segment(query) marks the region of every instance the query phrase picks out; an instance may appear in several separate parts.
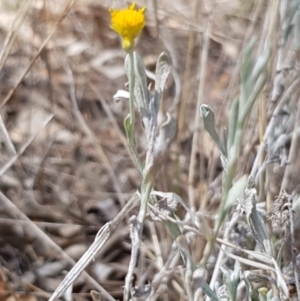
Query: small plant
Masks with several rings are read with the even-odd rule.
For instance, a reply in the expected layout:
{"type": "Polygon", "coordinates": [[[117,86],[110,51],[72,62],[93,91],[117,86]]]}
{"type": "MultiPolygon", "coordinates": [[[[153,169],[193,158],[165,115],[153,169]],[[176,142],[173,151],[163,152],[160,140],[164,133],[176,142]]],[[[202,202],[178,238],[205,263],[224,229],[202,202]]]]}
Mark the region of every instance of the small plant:
{"type": "MultiPolygon", "coordinates": [[[[148,215],[152,222],[163,222],[173,239],[175,252],[179,250],[182,266],[182,281],[187,301],[198,300],[264,300],[268,301],[283,300],[291,300],[286,273],[282,265],[282,255],[284,251],[284,243],[291,237],[292,253],[292,271],[299,298],[299,284],[295,251],[294,224],[294,210],[298,208],[291,195],[283,191],[279,198],[282,202],[269,212],[268,217],[274,222],[280,223],[284,220],[285,232],[284,238],[279,238],[280,244],[275,244],[275,238],[268,228],[265,219],[265,212],[259,208],[258,195],[264,188],[263,183],[258,181],[264,166],[259,166],[258,161],[264,146],[263,141],[257,154],[251,175],[243,174],[239,171],[240,158],[247,122],[256,101],[260,96],[270,75],[269,67],[272,62],[272,50],[267,43],[262,54],[256,58],[254,54],[256,39],[251,39],[245,48],[241,62],[239,94],[231,105],[228,128],[219,136],[216,128],[214,110],[204,103],[199,109],[204,128],[209,134],[218,148],[223,169],[222,193],[216,216],[213,220],[213,229],[210,229],[208,221],[203,213],[193,211],[180,196],[172,192],[155,191],[155,180],[177,131],[175,119],[167,112],[162,123],[158,123],[158,115],[166,82],[172,67],[171,58],[164,52],[157,58],[154,93],[147,85],[146,71],[142,59],[134,49],[135,41],[145,25],[144,8],[136,9],[134,2],[127,9],[117,10],[110,10],[112,23],[110,27],[119,34],[122,40],[122,47],[127,53],[125,68],[129,83],[129,113],[124,122],[128,143],[141,177],[141,186],[139,190],[124,207],[116,218],[101,229],[94,242],[87,252],[70,272],[51,297],[50,301],[61,295],[93,258],[121,221],[137,203],[139,207],[139,214],[130,216],[131,257],[124,287],[124,300],[156,300],[160,282],[164,277],[168,277],[168,265],[154,276],[152,283],[134,285],[134,269],[139,265],[138,258],[140,250],[145,219],[148,215]],[[230,232],[243,218],[247,224],[248,233],[254,240],[251,250],[230,243],[230,232]],[[139,157],[136,146],[136,110],[142,123],[147,143],[145,147],[146,153],[144,163],[139,157]],[[190,250],[190,235],[202,235],[206,241],[202,258],[198,261],[194,259],[190,250]],[[185,213],[185,219],[180,219],[176,211],[180,205],[185,213]],[[213,268],[209,270],[208,263],[212,259],[214,263],[213,268]]],[[[274,130],[274,123],[270,123],[265,133],[274,130]]],[[[279,148],[275,138],[270,145],[279,148]]],[[[290,33],[284,30],[285,43],[290,33]]]]}

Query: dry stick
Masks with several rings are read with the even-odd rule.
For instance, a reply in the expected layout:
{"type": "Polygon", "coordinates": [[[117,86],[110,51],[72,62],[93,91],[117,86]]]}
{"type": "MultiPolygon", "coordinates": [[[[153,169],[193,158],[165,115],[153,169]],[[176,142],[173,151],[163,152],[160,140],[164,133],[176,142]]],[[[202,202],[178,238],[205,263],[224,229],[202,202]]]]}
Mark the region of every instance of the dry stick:
{"type": "MultiPolygon", "coordinates": [[[[40,227],[55,228],[53,229],[60,228],[66,226],[77,226],[86,228],[86,224],[71,223],[67,223],[49,222],[44,222],[34,221],[33,223],[40,227]]],[[[8,226],[13,225],[19,224],[23,226],[28,224],[28,221],[18,220],[16,220],[12,218],[2,218],[1,216],[0,220],[0,224],[4,224],[8,226]]]]}
{"type": "MultiPolygon", "coordinates": [[[[218,256],[214,269],[211,279],[210,284],[209,284],[211,289],[214,289],[214,285],[219,275],[220,269],[221,264],[224,264],[223,259],[225,255],[224,250],[225,250],[224,246],[221,246],[221,249],[218,255],[218,256]]],[[[238,207],[234,213],[232,218],[231,218],[229,226],[227,226],[223,237],[223,240],[227,241],[231,230],[233,227],[235,223],[237,223],[240,216],[240,206],[238,206],[238,207]]],[[[208,301],[211,299],[209,298],[206,300],[208,301]]],[[[218,238],[215,239],[218,240],[218,238]]]]}
{"type": "Polygon", "coordinates": [[[188,98],[189,93],[190,95],[190,86],[189,84],[191,73],[192,51],[193,53],[195,42],[195,32],[192,31],[192,24],[196,23],[196,19],[198,16],[200,1],[196,0],[195,0],[194,5],[194,13],[192,18],[192,22],[193,23],[189,25],[189,36],[187,54],[185,64],[185,71],[183,81],[182,93],[179,111],[178,124],[177,144],[178,143],[180,143],[184,136],[184,132],[186,125],[186,117],[185,115],[186,107],[189,103],[188,98]]]}
{"type": "MultiPolygon", "coordinates": [[[[7,198],[4,194],[0,192],[0,199],[2,207],[7,210],[14,213],[19,220],[28,221],[29,225],[39,238],[40,239],[44,240],[51,246],[64,258],[68,260],[73,266],[75,263],[67,254],[65,254],[63,250],[58,246],[41,230],[24,214],[7,198]]],[[[35,134],[31,137],[28,140],[20,149],[18,153],[9,160],[0,170],[0,177],[13,165],[18,158],[26,149],[41,131],[49,122],[53,118],[53,114],[46,119],[42,125],[40,130],[35,134]]],[[[97,289],[102,290],[104,294],[107,294],[110,298],[110,295],[92,278],[86,273],[87,280],[91,281],[91,284],[95,285],[97,289]]],[[[114,300],[112,297],[108,300],[114,300]]]]}
{"type": "Polygon", "coordinates": [[[41,126],[40,130],[29,138],[26,142],[15,155],[10,158],[0,169],[0,177],[14,164],[19,157],[26,149],[38,135],[41,131],[50,121],[53,117],[53,115],[50,115],[43,123],[41,126]]]}
{"type": "MultiPolygon", "coordinates": [[[[22,212],[2,193],[0,191],[0,199],[2,207],[7,210],[14,213],[15,216],[18,220],[27,221],[30,227],[32,232],[36,234],[37,238],[46,242],[50,248],[54,250],[64,259],[70,264],[75,267],[79,262],[77,263],[70,257],[50,238],[22,212]]],[[[107,223],[102,227],[98,233],[94,242],[86,253],[87,254],[92,247],[98,244],[98,252],[104,244],[121,221],[131,208],[133,208],[137,201],[135,198],[132,198],[120,212],[111,222],[107,223]],[[104,239],[99,239],[105,235],[104,239]]],[[[107,299],[111,301],[115,301],[115,300],[97,281],[93,279],[90,275],[83,271],[82,273],[84,277],[92,286],[103,294],[107,299]]],[[[58,297],[63,293],[63,289],[55,294],[48,300],[53,300],[58,297]]],[[[67,277],[72,272],[70,271],[67,277]]],[[[89,259],[92,260],[93,256],[89,259]]]]}
{"type": "Polygon", "coordinates": [[[64,293],[67,288],[74,282],[82,271],[84,276],[88,276],[92,282],[91,283],[98,291],[100,287],[100,290],[107,299],[111,300],[115,299],[107,293],[96,281],[85,272],[83,271],[86,266],[93,260],[99,251],[114,232],[117,227],[123,219],[127,216],[129,212],[138,202],[135,193],[132,197],[121,210],[115,218],[111,221],[107,223],[99,230],[93,243],[86,252],[74,266],[69,272],[64,279],[57,288],[49,300],[49,301],[53,301],[64,293]],[[95,286],[95,282],[98,284],[95,286]]]}
{"type": "MultiPolygon", "coordinates": [[[[206,70],[210,40],[211,26],[211,15],[210,13],[206,26],[207,26],[205,32],[203,33],[204,37],[204,41],[200,61],[201,65],[200,74],[198,96],[196,107],[196,111],[194,123],[194,130],[190,160],[188,180],[188,192],[190,208],[192,209],[195,208],[195,199],[193,183],[195,175],[196,155],[198,142],[200,134],[199,135],[200,117],[200,113],[199,109],[202,102],[203,102],[203,98],[206,76],[206,70]]],[[[205,167],[204,166],[200,166],[200,170],[205,167]]]]}
{"type": "Polygon", "coordinates": [[[7,35],[3,44],[2,49],[0,53],[0,69],[1,71],[9,55],[11,49],[15,41],[21,27],[29,10],[32,0],[28,1],[24,1],[12,25],[11,29],[7,35]]]}
{"type": "Polygon", "coordinates": [[[235,255],[232,253],[230,253],[225,250],[224,251],[227,256],[234,260],[236,260],[246,265],[248,265],[255,268],[265,270],[265,271],[276,272],[275,268],[269,265],[255,261],[242,257],[235,255]]]}
{"type": "Polygon", "coordinates": [[[82,128],[83,132],[89,137],[95,148],[100,159],[103,163],[113,183],[115,189],[118,194],[118,198],[122,206],[126,205],[123,196],[122,191],[117,178],[115,172],[110,163],[102,147],[98,141],[94,134],[90,129],[84,119],[79,109],[77,102],[75,93],[75,89],[73,73],[66,59],[65,58],[64,63],[67,74],[70,80],[70,95],[75,115],[82,128]]]}
{"type": "MultiPolygon", "coordinates": [[[[30,295],[41,297],[48,299],[51,295],[51,294],[45,291],[29,282],[25,281],[26,277],[24,277],[17,275],[10,269],[4,268],[6,267],[1,266],[1,269],[0,276],[3,280],[4,274],[3,276],[3,272],[5,272],[5,275],[10,275],[10,279],[9,283],[5,278],[5,282],[8,286],[8,290],[2,289],[1,290],[1,295],[4,293],[10,293],[10,295],[13,291],[14,297],[24,295],[24,290],[19,291],[14,288],[15,289],[12,288],[10,283],[17,281],[19,283],[24,287],[25,286],[26,293],[25,294],[29,292],[30,290],[30,295]]],[[[16,300],[21,301],[19,300],[23,298],[13,298],[16,300]]]]}
{"type": "MultiPolygon", "coordinates": [[[[157,237],[157,232],[155,226],[153,222],[150,222],[149,225],[150,230],[154,247],[154,250],[156,254],[156,258],[157,266],[158,270],[162,269],[163,265],[163,258],[160,245],[159,242],[158,235],[157,237]]],[[[157,225],[160,226],[160,224],[157,225]]]]}
{"type": "Polygon", "coordinates": [[[178,261],[180,260],[180,256],[178,252],[177,251],[177,245],[176,248],[174,243],[174,246],[169,254],[164,266],[160,269],[159,273],[157,273],[154,277],[152,284],[152,289],[151,293],[149,297],[149,301],[155,301],[158,299],[159,295],[158,293],[160,285],[163,283],[164,278],[169,278],[170,275],[173,269],[177,266],[178,266],[178,261]]]}
{"type": "Polygon", "coordinates": [[[20,77],[17,81],[13,88],[9,91],[0,105],[0,110],[2,109],[4,105],[8,102],[22,81],[30,70],[33,65],[38,58],[48,42],[49,42],[55,33],[61,23],[67,15],[72,7],[73,4],[75,0],[70,0],[63,13],[52,32],[51,32],[45,40],[35,56],[31,61],[28,66],[20,77]]]}
{"type": "Polygon", "coordinates": [[[16,154],[16,150],[10,138],[6,128],[3,121],[1,114],[0,116],[0,128],[1,138],[3,138],[5,145],[6,143],[7,148],[10,153],[10,155],[14,155],[16,154]]]}
{"type": "MultiPolygon", "coordinates": [[[[188,101],[188,94],[190,93],[189,89],[190,87],[189,82],[191,74],[192,53],[194,49],[196,33],[192,29],[192,24],[196,23],[196,18],[198,17],[198,13],[200,4],[200,1],[196,0],[194,2],[194,13],[192,18],[192,22],[189,26],[189,36],[187,54],[185,62],[185,74],[184,72],[182,91],[179,104],[178,123],[178,131],[176,141],[177,139],[177,147],[179,148],[180,143],[184,137],[184,133],[186,126],[186,108],[190,101],[188,101]]],[[[177,166],[175,170],[177,169],[175,177],[180,183],[181,179],[180,180],[179,160],[180,152],[178,148],[178,153],[176,163],[177,166]]],[[[180,191],[178,187],[176,192],[180,191]]]]}
{"type": "MultiPolygon", "coordinates": [[[[69,179],[72,181],[74,180],[78,180],[80,178],[77,176],[71,175],[66,173],[57,171],[50,168],[44,167],[43,170],[48,174],[58,176],[64,176],[64,178],[69,179]]],[[[118,194],[114,192],[110,192],[98,190],[98,193],[100,193],[102,197],[118,197],[118,194]]],[[[39,168],[40,167],[33,163],[29,163],[25,161],[23,162],[21,162],[25,165],[35,169],[35,171],[39,169],[39,168]]],[[[129,193],[123,193],[122,195],[127,198],[131,196],[133,194],[129,193]]],[[[93,182],[92,180],[91,182],[93,182]]]]}

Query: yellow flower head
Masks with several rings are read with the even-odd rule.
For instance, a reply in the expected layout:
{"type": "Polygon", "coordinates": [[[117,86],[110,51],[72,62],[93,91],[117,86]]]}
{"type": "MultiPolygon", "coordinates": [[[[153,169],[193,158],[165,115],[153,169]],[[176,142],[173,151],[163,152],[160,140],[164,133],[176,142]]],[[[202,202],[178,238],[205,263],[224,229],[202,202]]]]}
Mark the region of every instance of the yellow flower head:
{"type": "Polygon", "coordinates": [[[140,34],[142,30],[145,25],[145,17],[144,15],[145,7],[139,9],[135,9],[135,4],[134,2],[126,9],[118,10],[110,9],[111,19],[111,28],[115,31],[121,36],[122,40],[122,46],[126,51],[130,51],[133,47],[135,38],[140,34]]]}

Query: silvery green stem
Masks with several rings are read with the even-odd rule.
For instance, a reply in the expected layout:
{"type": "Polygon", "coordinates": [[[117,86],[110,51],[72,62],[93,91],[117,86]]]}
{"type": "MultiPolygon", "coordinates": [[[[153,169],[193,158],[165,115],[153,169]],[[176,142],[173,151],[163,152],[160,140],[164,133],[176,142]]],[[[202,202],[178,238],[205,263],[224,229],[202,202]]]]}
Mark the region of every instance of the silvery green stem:
{"type": "Polygon", "coordinates": [[[148,201],[150,197],[150,194],[153,188],[153,184],[151,181],[147,181],[146,178],[143,182],[141,192],[141,204],[139,212],[137,219],[139,224],[139,235],[141,235],[143,227],[144,220],[146,215],[148,201]]]}
{"type": "Polygon", "coordinates": [[[135,82],[134,61],[134,53],[135,52],[131,51],[128,56],[129,58],[129,77],[128,75],[129,81],[129,103],[130,115],[125,118],[124,123],[125,129],[127,136],[129,146],[135,160],[137,166],[141,174],[142,174],[143,170],[143,166],[137,153],[135,141],[135,115],[134,92],[135,82]]]}
{"type": "Polygon", "coordinates": [[[133,133],[134,133],[135,119],[134,99],[134,88],[135,84],[134,65],[134,60],[133,51],[132,51],[130,52],[129,53],[130,70],[129,85],[129,91],[130,95],[129,99],[130,115],[130,121],[132,128],[133,133]]]}

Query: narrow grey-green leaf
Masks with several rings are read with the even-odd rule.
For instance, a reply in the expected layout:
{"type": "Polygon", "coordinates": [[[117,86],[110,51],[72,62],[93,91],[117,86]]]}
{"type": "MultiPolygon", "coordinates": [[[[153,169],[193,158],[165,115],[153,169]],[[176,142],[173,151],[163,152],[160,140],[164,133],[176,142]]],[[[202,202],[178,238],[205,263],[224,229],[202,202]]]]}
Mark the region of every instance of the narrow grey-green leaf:
{"type": "Polygon", "coordinates": [[[143,102],[143,107],[146,108],[148,107],[149,98],[148,97],[148,89],[146,76],[145,67],[143,63],[142,59],[135,51],[134,53],[134,67],[136,84],[135,86],[136,92],[135,90],[136,97],[140,97],[142,99],[137,99],[138,103],[139,101],[143,102]]]}
{"type": "Polygon", "coordinates": [[[132,80],[134,81],[134,101],[136,108],[141,116],[146,130],[148,129],[149,125],[149,110],[148,106],[149,102],[149,95],[146,76],[145,69],[143,62],[139,55],[135,51],[133,54],[133,69],[134,71],[133,78],[131,78],[130,71],[131,68],[129,55],[126,56],[125,63],[125,69],[129,82],[132,80]]]}
{"type": "Polygon", "coordinates": [[[227,150],[228,142],[228,133],[227,128],[224,128],[222,132],[223,136],[222,135],[223,139],[222,144],[224,148],[225,156],[227,159],[228,155],[228,148],[227,150]]]}
{"type": "MultiPolygon", "coordinates": [[[[223,274],[223,281],[226,287],[228,295],[230,301],[235,301],[236,299],[237,288],[239,281],[239,272],[237,273],[232,272],[232,270],[230,270],[224,267],[221,267],[221,270],[223,274]]],[[[234,266],[239,266],[239,264],[237,260],[235,263],[236,265],[234,266]]]]}
{"type": "Polygon", "coordinates": [[[229,191],[227,199],[225,204],[224,209],[226,211],[230,210],[230,209],[234,203],[243,193],[247,184],[247,177],[248,176],[244,175],[235,182],[234,181],[233,185],[229,191]]]}
{"type": "Polygon", "coordinates": [[[148,146],[148,149],[146,161],[146,166],[147,172],[151,172],[153,177],[159,171],[162,166],[164,160],[169,147],[176,134],[177,130],[177,125],[176,120],[167,113],[167,119],[160,127],[158,136],[155,138],[153,148],[152,145],[148,146]]]}
{"type": "Polygon", "coordinates": [[[156,112],[158,112],[158,108],[159,110],[161,96],[163,92],[167,79],[171,70],[172,64],[170,57],[165,53],[164,52],[160,54],[160,55],[157,62],[156,69],[155,91],[155,104],[156,112]]]}
{"type": "Polygon", "coordinates": [[[125,133],[126,131],[127,138],[130,144],[133,140],[134,136],[134,134],[131,122],[130,114],[129,114],[125,117],[124,121],[125,133]]]}
{"type": "Polygon", "coordinates": [[[262,251],[271,256],[273,255],[273,250],[271,242],[269,238],[267,230],[265,224],[262,217],[256,208],[256,203],[257,193],[255,187],[255,183],[253,177],[250,176],[248,180],[247,186],[245,190],[243,198],[239,200],[243,210],[245,211],[248,225],[249,225],[251,232],[254,238],[262,251]]]}
{"type": "Polygon", "coordinates": [[[253,64],[251,57],[253,49],[255,44],[256,38],[252,38],[246,47],[246,48],[243,55],[241,67],[241,74],[242,84],[245,83],[246,83],[248,77],[251,71],[252,67],[252,62],[253,64]]]}
{"type": "Polygon", "coordinates": [[[231,106],[230,112],[229,125],[229,134],[227,148],[228,150],[228,152],[233,144],[237,127],[238,116],[239,108],[239,97],[235,98],[231,106]]]}
{"type": "Polygon", "coordinates": [[[204,104],[200,106],[200,116],[203,122],[205,130],[209,133],[211,137],[214,141],[216,144],[222,155],[226,158],[226,153],[223,146],[215,129],[215,120],[214,113],[211,107],[205,104],[204,104]]]}
{"type": "Polygon", "coordinates": [[[203,291],[205,294],[206,295],[213,301],[219,301],[219,299],[214,291],[209,287],[208,283],[204,280],[202,283],[201,287],[203,291]]]}
{"type": "Polygon", "coordinates": [[[275,259],[273,257],[272,261],[276,271],[276,275],[277,285],[281,288],[287,298],[289,295],[289,291],[286,283],[283,277],[283,275],[280,268],[279,267],[275,259]]]}
{"type": "Polygon", "coordinates": [[[219,301],[220,300],[217,296],[215,292],[211,289],[205,279],[205,269],[200,267],[199,266],[193,273],[193,286],[194,296],[194,300],[200,300],[195,298],[199,297],[199,291],[202,289],[206,296],[207,295],[211,300],[215,301],[219,301]]]}
{"type": "Polygon", "coordinates": [[[246,291],[247,299],[248,301],[252,301],[252,289],[251,285],[249,281],[245,276],[243,279],[245,283],[246,291]]]}
{"type": "Polygon", "coordinates": [[[250,82],[254,82],[257,81],[259,75],[266,69],[267,65],[268,62],[271,55],[271,47],[269,46],[267,46],[267,48],[264,54],[258,58],[254,66],[250,76],[249,79],[250,82]]]}

